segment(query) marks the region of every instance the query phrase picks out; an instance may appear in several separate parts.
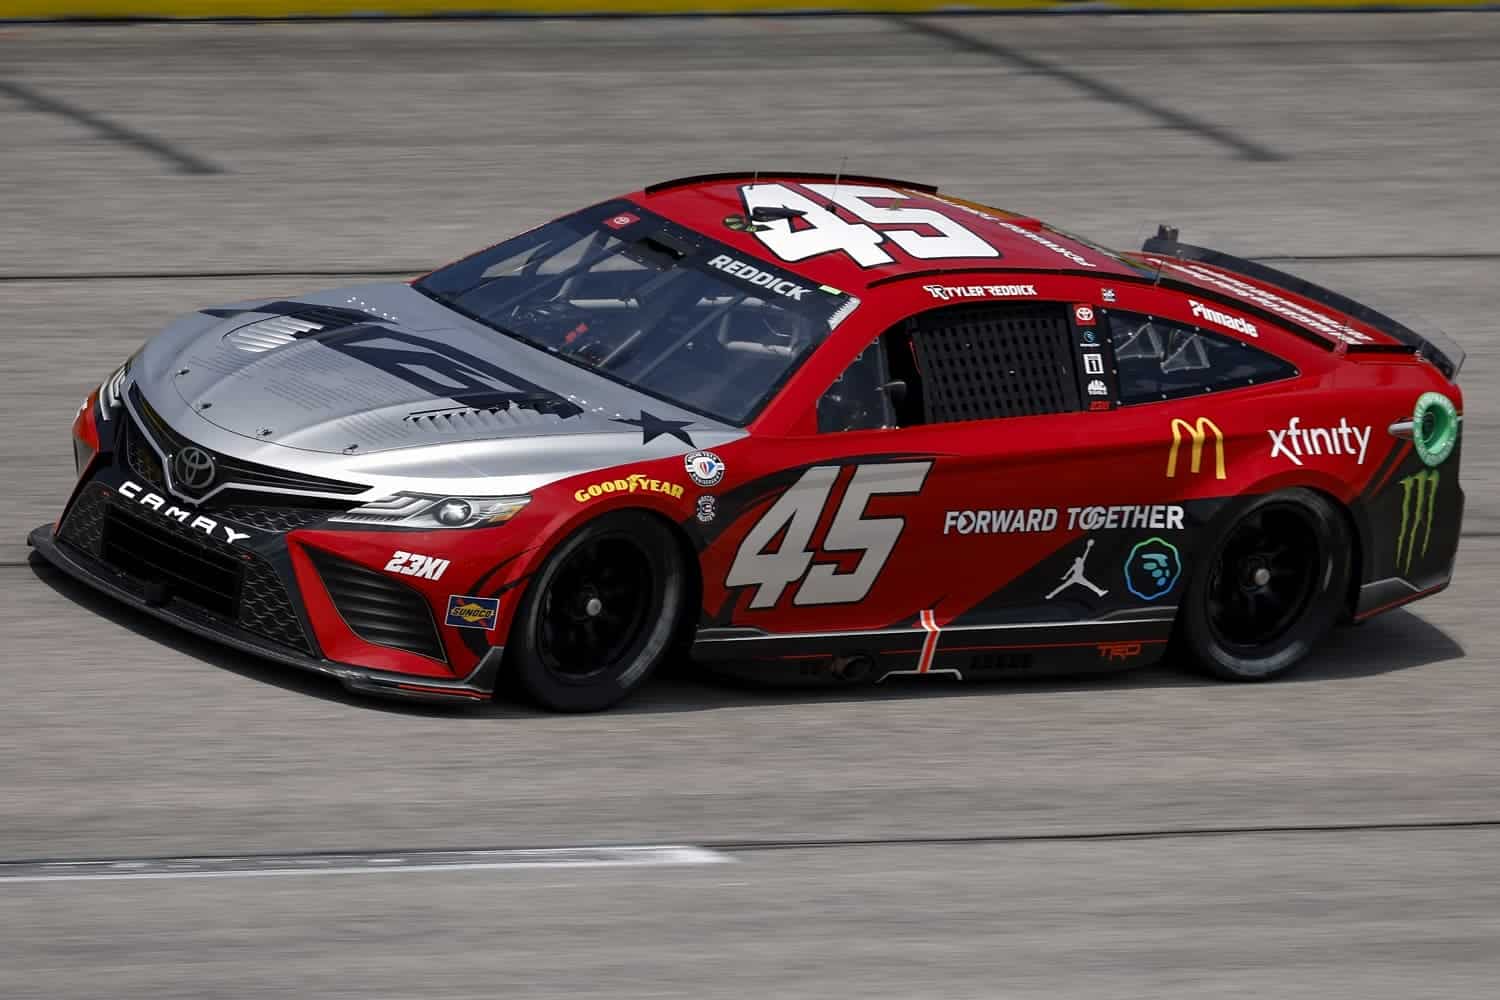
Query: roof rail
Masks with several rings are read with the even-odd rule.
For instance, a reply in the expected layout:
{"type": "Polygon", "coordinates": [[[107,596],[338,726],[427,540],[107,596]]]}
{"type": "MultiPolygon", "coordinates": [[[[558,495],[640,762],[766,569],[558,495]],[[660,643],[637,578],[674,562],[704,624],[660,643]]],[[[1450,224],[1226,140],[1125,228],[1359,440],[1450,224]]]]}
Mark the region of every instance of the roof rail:
{"type": "Polygon", "coordinates": [[[649,185],[644,190],[648,195],[674,188],[707,182],[757,177],[806,179],[810,180],[861,183],[871,182],[902,187],[925,193],[937,193],[938,186],[878,176],[842,173],[838,174],[812,171],[773,171],[769,170],[749,171],[744,170],[694,175],[649,185]]]}

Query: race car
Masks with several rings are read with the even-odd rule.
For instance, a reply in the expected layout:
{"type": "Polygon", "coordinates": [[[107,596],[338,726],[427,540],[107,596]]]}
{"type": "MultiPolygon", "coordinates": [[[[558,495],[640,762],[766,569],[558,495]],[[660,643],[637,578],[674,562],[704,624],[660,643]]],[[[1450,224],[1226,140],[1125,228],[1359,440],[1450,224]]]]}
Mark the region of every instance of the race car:
{"type": "Polygon", "coordinates": [[[925,184],[862,176],[759,172],[674,179],[576,212],[413,280],[200,309],[149,341],[85,399],[71,428],[78,481],[57,522],[30,533],[36,553],[68,574],[147,613],[238,649],[332,676],[357,692],[469,702],[515,687],[551,710],[588,711],[616,704],[669,659],[788,683],[873,684],[904,675],[968,680],[1144,666],[1169,655],[1231,680],[1266,680],[1299,662],[1338,621],[1359,621],[1440,590],[1450,582],[1462,517],[1460,349],[1350,299],[1260,264],[1181,242],[1165,227],[1137,253],[1116,253],[1027,217],[945,195],[925,184]]]}

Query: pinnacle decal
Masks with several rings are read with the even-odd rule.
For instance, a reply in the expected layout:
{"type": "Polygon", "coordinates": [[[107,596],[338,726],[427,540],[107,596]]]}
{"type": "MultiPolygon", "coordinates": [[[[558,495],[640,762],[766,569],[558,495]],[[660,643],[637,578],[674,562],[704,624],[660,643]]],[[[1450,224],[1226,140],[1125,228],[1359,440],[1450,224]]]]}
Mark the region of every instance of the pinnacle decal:
{"type": "Polygon", "coordinates": [[[1440,478],[1438,470],[1430,469],[1409,476],[1399,481],[1402,491],[1401,519],[1397,539],[1395,561],[1399,570],[1404,573],[1409,571],[1416,551],[1418,536],[1421,535],[1421,555],[1425,557],[1430,539],[1440,478]]]}

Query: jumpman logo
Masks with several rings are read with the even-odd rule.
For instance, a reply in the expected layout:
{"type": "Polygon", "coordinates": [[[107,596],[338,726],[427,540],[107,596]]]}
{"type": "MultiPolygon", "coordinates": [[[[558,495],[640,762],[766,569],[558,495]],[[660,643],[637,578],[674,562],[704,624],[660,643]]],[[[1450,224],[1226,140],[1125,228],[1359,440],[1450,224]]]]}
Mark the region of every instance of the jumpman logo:
{"type": "Polygon", "coordinates": [[[1108,591],[1100,588],[1088,580],[1085,576],[1085,561],[1094,544],[1093,540],[1089,539],[1083,554],[1076,558],[1062,578],[1063,582],[1045,597],[1050,600],[1068,587],[1076,584],[1085,587],[1099,597],[1107,595],[1108,591]]]}

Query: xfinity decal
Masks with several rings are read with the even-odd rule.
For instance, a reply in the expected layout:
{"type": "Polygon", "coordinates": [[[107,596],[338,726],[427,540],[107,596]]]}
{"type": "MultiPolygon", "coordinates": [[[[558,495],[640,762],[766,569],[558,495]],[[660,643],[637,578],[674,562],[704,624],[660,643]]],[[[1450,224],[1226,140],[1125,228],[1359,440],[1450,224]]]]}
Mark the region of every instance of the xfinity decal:
{"type": "Polygon", "coordinates": [[[232,543],[251,537],[249,533],[238,532],[213,519],[197,514],[191,509],[179,507],[134,481],[127,480],[117,487],[117,492],[124,497],[150,509],[191,529],[200,531],[213,537],[221,537],[232,543]]]}
{"type": "Polygon", "coordinates": [[[708,266],[738,277],[744,282],[796,301],[802,301],[803,296],[811,290],[790,280],[783,279],[775,273],[763,270],[724,254],[720,254],[707,261],[708,266]]]}
{"type": "Polygon", "coordinates": [[[1300,418],[1294,416],[1289,419],[1287,427],[1280,430],[1267,430],[1272,444],[1271,458],[1286,457],[1299,467],[1303,465],[1302,459],[1310,456],[1333,455],[1357,456],[1357,464],[1363,466],[1372,428],[1368,426],[1360,427],[1349,425],[1344,417],[1338,426],[1329,428],[1305,428],[1299,426],[1300,418]]]}

